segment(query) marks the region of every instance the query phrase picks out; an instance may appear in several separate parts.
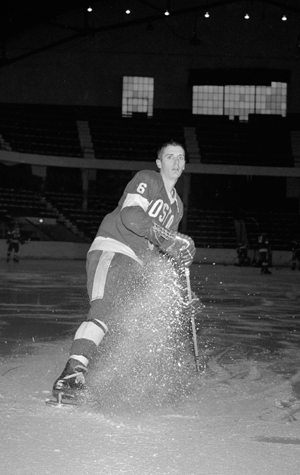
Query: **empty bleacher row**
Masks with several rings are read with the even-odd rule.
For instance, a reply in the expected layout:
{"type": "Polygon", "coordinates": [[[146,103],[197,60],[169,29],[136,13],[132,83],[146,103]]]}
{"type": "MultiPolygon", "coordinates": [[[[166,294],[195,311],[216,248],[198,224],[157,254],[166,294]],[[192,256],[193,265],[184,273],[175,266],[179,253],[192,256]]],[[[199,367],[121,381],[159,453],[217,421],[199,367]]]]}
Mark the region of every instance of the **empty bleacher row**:
{"type": "Polygon", "coordinates": [[[78,122],[85,121],[88,125],[91,137],[94,157],[98,159],[152,161],[155,157],[157,147],[162,143],[172,138],[185,144],[188,150],[184,131],[185,127],[194,127],[200,152],[198,160],[204,163],[263,166],[289,167],[294,166],[288,121],[280,116],[250,115],[248,123],[231,120],[226,116],[195,116],[184,111],[162,110],[155,111],[154,116],[149,118],[144,114],[134,114],[130,118],[121,117],[121,110],[116,108],[17,104],[0,104],[0,148],[25,153],[50,155],[54,157],[59,156],[84,157],[84,150],[79,136],[78,122]]]}
{"type": "Polygon", "coordinates": [[[86,111],[77,110],[78,115],[89,114],[85,116],[88,120],[94,147],[95,157],[101,159],[151,161],[155,160],[157,147],[166,141],[172,138],[185,144],[184,135],[184,131],[182,119],[179,114],[173,114],[173,116],[166,112],[163,116],[158,115],[156,118],[148,118],[143,114],[133,114],[132,117],[126,118],[122,117],[119,110],[111,110],[107,111],[99,109],[86,111]]]}
{"type": "Polygon", "coordinates": [[[249,246],[250,248],[255,249],[258,235],[264,232],[268,235],[272,250],[291,250],[291,242],[295,240],[300,241],[300,218],[299,213],[295,212],[271,211],[267,212],[261,211],[247,211],[244,216],[249,246]]]}
{"type": "Polygon", "coordinates": [[[248,123],[230,120],[227,116],[207,117],[203,116],[197,118],[197,123],[196,127],[201,159],[203,163],[227,164],[253,166],[293,167],[294,163],[291,146],[290,131],[286,120],[280,116],[264,116],[250,115],[248,123]]]}
{"type": "Polygon", "coordinates": [[[22,190],[18,191],[14,189],[4,188],[0,188],[0,202],[1,216],[8,218],[13,217],[17,215],[24,216],[32,216],[44,218],[56,218],[57,216],[55,212],[47,207],[47,203],[42,200],[40,196],[29,190],[22,190]]]}
{"type": "MultiPolygon", "coordinates": [[[[83,199],[81,193],[48,192],[43,196],[25,190],[19,191],[10,189],[0,188],[0,205],[1,211],[0,220],[2,224],[2,238],[7,230],[11,220],[15,219],[20,223],[23,230],[31,239],[79,242],[91,242],[95,236],[100,223],[106,214],[113,210],[117,204],[116,200],[102,196],[91,194],[88,199],[86,209],[83,209],[83,199]],[[36,221],[32,218],[40,218],[36,221]]],[[[232,210],[200,209],[193,207],[187,212],[187,227],[185,232],[193,238],[197,248],[236,249],[239,243],[235,225],[235,218],[232,210]]],[[[300,240],[300,218],[298,212],[266,211],[245,210],[242,214],[246,229],[246,240],[250,249],[256,249],[258,235],[263,232],[267,233],[273,250],[290,250],[292,240],[300,240]]]]}
{"type": "Polygon", "coordinates": [[[25,239],[29,238],[32,240],[60,241],[73,242],[84,242],[87,240],[83,233],[78,232],[77,228],[60,213],[44,196],[29,190],[18,190],[2,187],[0,190],[0,221],[1,237],[5,238],[6,233],[13,221],[17,222],[22,229],[22,234],[25,239]]]}
{"type": "MultiPolygon", "coordinates": [[[[254,211],[245,211],[243,220],[245,224],[246,233],[245,242],[250,249],[257,249],[258,237],[263,232],[267,234],[273,250],[290,251],[292,241],[296,240],[300,241],[300,218],[298,212],[290,212],[274,211],[270,212],[254,211]]],[[[234,216],[231,210],[215,210],[193,209],[188,212],[188,225],[187,234],[193,237],[197,247],[232,249],[236,248],[239,244],[239,237],[236,232],[234,216]]]]}
{"type": "Polygon", "coordinates": [[[35,105],[0,104],[0,134],[2,138],[0,148],[17,152],[57,156],[84,157],[84,151],[80,141],[77,121],[84,121],[88,124],[92,140],[93,150],[95,158],[101,159],[154,161],[158,145],[171,138],[184,143],[184,131],[182,121],[173,114],[171,121],[164,116],[152,120],[141,114],[135,115],[131,118],[123,118],[119,109],[109,108],[35,105]]]}
{"type": "Polygon", "coordinates": [[[237,245],[237,239],[234,224],[234,220],[232,212],[228,210],[199,209],[193,208],[188,210],[187,228],[186,233],[194,238],[196,247],[216,248],[229,249],[234,249],[237,245]]]}
{"type": "Polygon", "coordinates": [[[106,214],[113,210],[117,204],[115,200],[102,196],[97,196],[93,194],[90,195],[87,202],[86,209],[83,205],[83,198],[81,194],[70,194],[58,192],[47,192],[46,195],[47,202],[57,209],[60,214],[66,219],[70,221],[78,230],[82,234],[91,241],[96,234],[100,223],[106,214]]]}
{"type": "Polygon", "coordinates": [[[82,153],[79,140],[74,111],[72,107],[42,105],[0,104],[0,133],[6,144],[5,149],[23,153],[27,153],[58,156],[82,157],[82,153]]]}

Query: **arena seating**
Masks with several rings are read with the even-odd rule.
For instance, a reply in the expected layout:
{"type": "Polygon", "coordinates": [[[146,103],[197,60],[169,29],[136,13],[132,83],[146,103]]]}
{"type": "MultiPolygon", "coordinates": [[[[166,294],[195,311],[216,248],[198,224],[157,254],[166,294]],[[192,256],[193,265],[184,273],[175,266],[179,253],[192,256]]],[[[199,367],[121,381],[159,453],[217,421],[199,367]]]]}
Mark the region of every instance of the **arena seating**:
{"type": "Polygon", "coordinates": [[[157,145],[171,138],[185,143],[184,126],[195,126],[202,163],[231,164],[262,166],[293,166],[293,160],[290,139],[290,132],[286,120],[279,116],[250,115],[247,123],[236,120],[231,120],[226,116],[193,116],[181,111],[156,111],[153,117],[149,118],[144,114],[134,114],[129,118],[121,117],[121,110],[114,108],[12,104],[0,104],[0,134],[2,138],[0,147],[24,153],[44,154],[54,156],[84,157],[78,134],[77,121],[86,120],[89,126],[96,158],[102,159],[152,161],[155,154],[157,145]]]}
{"type": "Polygon", "coordinates": [[[280,116],[268,116],[250,115],[249,122],[241,122],[237,120],[231,120],[227,117],[223,116],[200,116],[196,119],[196,128],[201,158],[201,163],[229,164],[236,165],[258,166],[289,167],[293,167],[293,160],[290,139],[290,132],[285,120],[280,116]]]}
{"type": "Polygon", "coordinates": [[[298,212],[276,211],[275,210],[269,211],[259,211],[255,210],[245,212],[245,222],[248,236],[249,246],[253,249],[257,248],[258,236],[263,232],[267,234],[270,242],[271,249],[276,250],[291,250],[291,244],[293,240],[300,240],[300,218],[298,212]]]}
{"type": "Polygon", "coordinates": [[[133,117],[125,118],[118,114],[107,113],[104,118],[103,113],[95,114],[90,118],[89,122],[94,145],[96,158],[103,159],[142,161],[148,161],[153,162],[158,144],[163,143],[171,138],[184,143],[184,132],[182,123],[179,119],[168,120],[164,117],[148,118],[143,114],[133,114],[133,117]]]}
{"type": "MultiPolygon", "coordinates": [[[[52,155],[54,161],[57,156],[84,157],[78,133],[78,121],[82,121],[89,126],[95,159],[122,160],[152,162],[155,157],[157,145],[171,138],[185,143],[185,127],[194,127],[197,134],[200,152],[199,163],[287,167],[293,167],[289,122],[278,116],[251,116],[246,123],[220,116],[194,116],[184,111],[162,110],[155,111],[154,116],[149,118],[143,114],[135,114],[130,118],[121,117],[121,110],[112,108],[15,104],[0,104],[0,149],[27,153],[52,155]]],[[[22,185],[22,190],[5,188],[9,186],[0,178],[0,218],[3,222],[14,216],[29,216],[58,217],[60,226],[74,227],[74,238],[92,240],[103,217],[117,205],[117,198],[110,200],[104,195],[90,194],[87,206],[83,206],[81,192],[58,192],[48,188],[44,195],[34,192],[27,176],[22,185]]],[[[187,217],[186,232],[194,238],[198,247],[234,248],[238,246],[232,210],[209,205],[197,207],[194,201],[187,217]]],[[[299,236],[299,213],[294,210],[277,211],[275,206],[271,214],[268,210],[264,215],[257,216],[258,210],[246,211],[245,222],[250,245],[255,247],[258,233],[263,231],[268,232],[273,249],[288,249],[291,241],[299,236]],[[259,228],[255,225],[255,221],[260,223],[259,228]]],[[[56,234],[52,228],[46,232],[54,239],[62,235],[61,230],[56,234]]],[[[10,172],[8,166],[5,171],[6,178],[10,172]]],[[[18,177],[18,185],[23,178],[18,177]]]]}
{"type": "Polygon", "coordinates": [[[41,154],[54,156],[60,156],[83,157],[80,145],[74,112],[74,108],[65,106],[53,106],[18,104],[0,104],[0,132],[6,144],[11,150],[23,153],[41,154]]]}
{"type": "MultiPolygon", "coordinates": [[[[61,241],[84,242],[83,237],[77,234],[67,227],[63,222],[64,218],[51,204],[44,196],[29,190],[19,190],[8,188],[0,188],[0,206],[1,212],[0,216],[2,236],[3,238],[9,226],[12,221],[17,221],[22,229],[22,235],[33,240],[54,240],[61,241]]],[[[73,228],[70,224],[69,228],[73,228]]]]}
{"type": "MultiPolygon", "coordinates": [[[[27,190],[17,191],[12,189],[0,188],[0,204],[1,210],[0,219],[7,229],[9,221],[14,218],[29,217],[41,218],[44,222],[33,225],[29,224],[30,219],[23,227],[32,239],[54,240],[80,242],[91,241],[94,237],[101,221],[107,213],[115,208],[117,201],[106,197],[92,194],[89,198],[86,210],[82,209],[82,195],[65,192],[46,192],[44,197],[27,190]],[[56,225],[47,224],[47,217],[56,221],[56,225]]],[[[216,209],[198,209],[194,207],[188,210],[186,233],[193,237],[198,248],[213,248],[234,249],[239,246],[234,223],[234,216],[232,210],[216,209]]],[[[264,211],[250,210],[252,211],[244,211],[244,216],[249,246],[252,250],[256,248],[258,235],[262,232],[267,232],[273,250],[290,250],[292,241],[300,238],[300,216],[295,210],[289,212],[280,210],[264,211]]]]}
{"type": "Polygon", "coordinates": [[[46,192],[46,198],[49,203],[57,209],[62,216],[76,226],[79,231],[85,235],[88,239],[92,240],[96,233],[100,223],[106,214],[114,209],[117,203],[116,201],[104,196],[99,196],[92,194],[88,197],[87,209],[83,209],[83,202],[82,195],[78,194],[59,192],[46,192]]]}
{"type": "Polygon", "coordinates": [[[4,188],[0,188],[0,205],[2,212],[7,219],[18,216],[28,216],[46,218],[55,218],[56,214],[53,210],[48,208],[46,202],[42,200],[39,195],[29,190],[19,190],[4,188]]]}
{"type": "Polygon", "coordinates": [[[232,212],[230,210],[202,209],[193,208],[188,210],[187,229],[187,234],[193,237],[196,247],[219,248],[237,248],[237,241],[232,212]]]}

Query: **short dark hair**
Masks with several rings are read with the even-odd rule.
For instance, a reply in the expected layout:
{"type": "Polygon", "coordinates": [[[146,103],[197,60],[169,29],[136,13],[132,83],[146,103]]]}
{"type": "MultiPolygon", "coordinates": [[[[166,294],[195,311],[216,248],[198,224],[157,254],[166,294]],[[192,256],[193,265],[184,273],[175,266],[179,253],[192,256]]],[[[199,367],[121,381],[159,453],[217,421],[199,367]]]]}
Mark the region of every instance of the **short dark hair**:
{"type": "Polygon", "coordinates": [[[170,139],[170,140],[162,144],[158,149],[157,154],[157,158],[160,159],[161,159],[161,156],[165,148],[170,145],[175,146],[180,146],[184,151],[186,154],[185,148],[182,143],[179,142],[174,140],[175,139],[170,139]]]}

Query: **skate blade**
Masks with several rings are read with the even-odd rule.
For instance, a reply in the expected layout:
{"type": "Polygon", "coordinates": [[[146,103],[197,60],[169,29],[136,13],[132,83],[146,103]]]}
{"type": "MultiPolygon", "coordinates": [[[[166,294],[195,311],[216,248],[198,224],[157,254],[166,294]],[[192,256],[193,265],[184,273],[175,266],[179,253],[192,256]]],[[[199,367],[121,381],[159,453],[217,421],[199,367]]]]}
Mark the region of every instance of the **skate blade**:
{"type": "Polygon", "coordinates": [[[65,399],[67,398],[59,400],[57,399],[46,399],[45,401],[46,405],[59,408],[65,408],[77,406],[78,404],[75,400],[71,399],[65,399]]]}

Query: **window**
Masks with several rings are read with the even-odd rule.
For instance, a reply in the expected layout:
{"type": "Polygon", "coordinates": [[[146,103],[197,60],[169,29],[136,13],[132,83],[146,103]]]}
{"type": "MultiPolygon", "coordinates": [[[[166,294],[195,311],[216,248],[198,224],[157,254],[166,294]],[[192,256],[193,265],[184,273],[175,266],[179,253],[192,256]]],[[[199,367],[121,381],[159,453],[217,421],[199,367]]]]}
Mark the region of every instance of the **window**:
{"type": "Polygon", "coordinates": [[[193,86],[193,101],[192,108],[193,114],[212,115],[227,115],[231,118],[237,116],[242,120],[248,120],[249,114],[269,114],[286,116],[287,88],[287,84],[279,82],[272,82],[270,86],[242,85],[227,85],[223,86],[211,85],[193,86]]]}
{"type": "Polygon", "coordinates": [[[193,114],[218,115],[224,115],[223,109],[224,93],[223,86],[203,85],[205,86],[193,86],[193,114]]]}
{"type": "Polygon", "coordinates": [[[153,116],[153,109],[154,87],[154,78],[124,76],[123,79],[123,87],[122,110],[122,116],[127,117],[132,116],[132,112],[140,112],[145,113],[149,116],[153,116]]]}
{"type": "Polygon", "coordinates": [[[240,85],[238,86],[225,86],[224,115],[228,115],[231,119],[235,116],[239,116],[241,120],[247,120],[249,114],[255,113],[255,86],[240,85]]]}
{"type": "Polygon", "coordinates": [[[256,113],[263,114],[278,114],[286,117],[287,88],[287,84],[278,82],[272,82],[271,86],[256,86],[256,113]]]}

